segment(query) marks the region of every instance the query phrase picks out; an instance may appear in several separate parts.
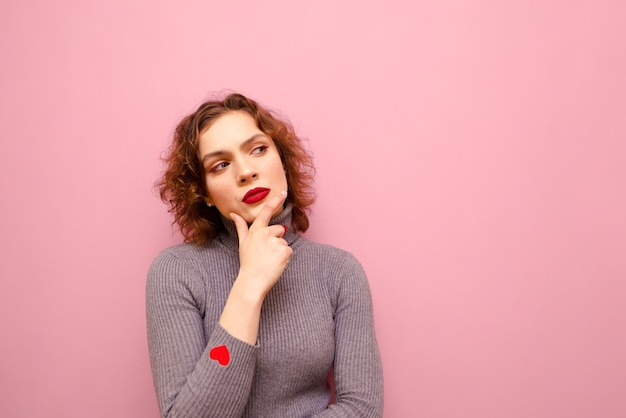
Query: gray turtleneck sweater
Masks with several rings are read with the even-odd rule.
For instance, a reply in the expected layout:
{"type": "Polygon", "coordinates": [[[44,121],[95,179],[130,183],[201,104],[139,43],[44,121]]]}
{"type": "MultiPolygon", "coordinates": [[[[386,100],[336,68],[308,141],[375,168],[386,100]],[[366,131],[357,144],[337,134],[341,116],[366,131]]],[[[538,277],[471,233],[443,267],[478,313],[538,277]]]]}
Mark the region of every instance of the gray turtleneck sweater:
{"type": "MultiPolygon", "coordinates": [[[[313,243],[289,229],[284,237],[293,249],[293,255],[281,278],[268,294],[263,304],[257,344],[253,346],[231,336],[217,323],[239,269],[238,240],[234,224],[224,218],[225,230],[215,239],[204,245],[183,244],[167,249],[157,256],[148,273],[146,301],[149,349],[155,387],[162,417],[287,417],[382,417],[383,397],[382,368],[375,335],[370,292],[366,277],[360,264],[351,254],[330,246],[313,243]],[[331,395],[326,376],[334,369],[335,403],[329,406],[331,395]]],[[[270,223],[290,225],[292,210],[288,207],[270,223]]]]}

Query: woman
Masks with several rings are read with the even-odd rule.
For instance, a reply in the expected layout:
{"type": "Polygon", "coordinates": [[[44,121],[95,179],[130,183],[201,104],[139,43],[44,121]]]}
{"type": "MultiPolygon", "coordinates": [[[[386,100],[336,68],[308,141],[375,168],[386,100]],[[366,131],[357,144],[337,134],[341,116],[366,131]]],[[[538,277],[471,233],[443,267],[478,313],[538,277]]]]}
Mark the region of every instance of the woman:
{"type": "Polygon", "coordinates": [[[381,417],[383,401],[382,371],[374,330],[371,300],[367,279],[358,261],[349,253],[330,246],[313,243],[299,235],[309,227],[307,212],[313,200],[311,159],[291,126],[251,100],[237,93],[205,103],[179,123],[166,161],[167,170],[158,184],[162,199],[168,203],[186,242],[163,251],[152,264],[147,279],[147,317],[151,367],[162,417],[381,417]],[[334,378],[335,393],[331,393],[329,378],[334,378]]]}

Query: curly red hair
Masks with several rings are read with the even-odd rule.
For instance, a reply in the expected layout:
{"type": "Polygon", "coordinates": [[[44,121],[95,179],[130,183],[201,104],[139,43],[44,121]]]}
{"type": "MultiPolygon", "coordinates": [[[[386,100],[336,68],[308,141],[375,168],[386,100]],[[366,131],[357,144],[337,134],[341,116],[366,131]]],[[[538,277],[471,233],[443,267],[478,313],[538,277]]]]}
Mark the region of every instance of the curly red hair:
{"type": "Polygon", "coordinates": [[[308,212],[315,199],[313,187],[314,168],[311,156],[289,122],[280,118],[254,101],[238,93],[228,94],[223,100],[211,100],[204,103],[193,113],[184,118],[175,129],[172,144],[163,159],[167,166],[162,178],[156,183],[161,199],[169,206],[169,210],[174,216],[174,223],[178,224],[185,241],[202,244],[214,238],[223,226],[220,215],[215,207],[208,207],[205,202],[206,193],[205,174],[198,153],[199,137],[210,123],[220,116],[231,111],[244,111],[250,114],[255,120],[259,129],[274,140],[285,169],[288,186],[287,203],[292,205],[292,229],[303,232],[309,228],[308,212]]]}

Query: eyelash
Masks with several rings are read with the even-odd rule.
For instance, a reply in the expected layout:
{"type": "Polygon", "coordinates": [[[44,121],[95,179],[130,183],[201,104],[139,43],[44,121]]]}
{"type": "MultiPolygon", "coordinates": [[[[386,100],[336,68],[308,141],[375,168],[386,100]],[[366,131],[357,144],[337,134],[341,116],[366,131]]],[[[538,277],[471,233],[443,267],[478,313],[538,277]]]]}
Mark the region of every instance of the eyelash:
{"type": "Polygon", "coordinates": [[[260,154],[266,151],[268,147],[267,145],[261,145],[259,146],[254,148],[251,152],[253,154],[260,154]],[[258,151],[260,152],[257,152],[258,151]]]}
{"type": "MultiPolygon", "coordinates": [[[[212,173],[218,172],[226,168],[229,164],[227,161],[222,161],[212,167],[209,171],[212,173]]],[[[261,145],[252,149],[251,154],[256,155],[263,154],[269,147],[266,145],[261,145]]]]}
{"type": "Polygon", "coordinates": [[[212,173],[218,172],[226,168],[228,163],[225,161],[223,161],[213,166],[209,171],[212,173]],[[224,165],[226,166],[223,166],[224,165]],[[222,166],[224,167],[221,167],[222,166]]]}

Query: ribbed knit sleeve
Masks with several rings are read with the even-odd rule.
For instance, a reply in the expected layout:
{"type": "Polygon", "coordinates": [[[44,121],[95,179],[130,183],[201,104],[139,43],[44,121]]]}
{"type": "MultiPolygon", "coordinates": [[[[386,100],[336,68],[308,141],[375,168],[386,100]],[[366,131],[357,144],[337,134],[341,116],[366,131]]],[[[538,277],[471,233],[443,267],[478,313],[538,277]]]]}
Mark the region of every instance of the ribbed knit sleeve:
{"type": "MultiPolygon", "coordinates": [[[[200,273],[193,268],[193,264],[183,262],[173,253],[166,250],[155,259],[148,273],[146,296],[146,309],[149,349],[155,387],[162,417],[220,417],[241,417],[247,403],[253,379],[257,348],[233,337],[217,324],[210,335],[206,335],[203,326],[203,308],[207,292],[200,273]],[[210,352],[217,347],[224,350],[223,345],[229,356],[221,362],[211,358],[210,352]]],[[[218,272],[221,266],[213,266],[218,272]]]]}
{"type": "Polygon", "coordinates": [[[383,405],[383,381],[381,360],[375,334],[372,301],[369,285],[363,268],[356,258],[346,253],[343,264],[333,282],[331,291],[334,304],[335,339],[334,379],[336,391],[335,403],[316,416],[328,418],[367,417],[382,417],[383,405]]]}

